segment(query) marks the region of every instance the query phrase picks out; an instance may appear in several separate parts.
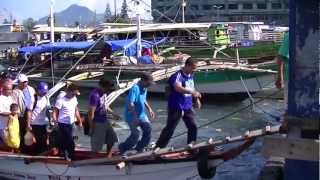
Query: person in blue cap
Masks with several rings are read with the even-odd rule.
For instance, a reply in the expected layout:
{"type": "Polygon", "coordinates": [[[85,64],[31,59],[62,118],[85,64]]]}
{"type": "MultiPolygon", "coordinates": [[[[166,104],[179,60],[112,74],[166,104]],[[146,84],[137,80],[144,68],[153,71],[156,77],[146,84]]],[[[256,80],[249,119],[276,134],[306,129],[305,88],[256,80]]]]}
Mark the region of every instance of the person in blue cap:
{"type": "Polygon", "coordinates": [[[49,123],[49,119],[47,116],[47,112],[50,107],[50,103],[49,100],[46,95],[48,92],[49,88],[48,84],[44,82],[41,82],[37,85],[36,89],[36,93],[34,97],[35,101],[32,107],[31,111],[28,111],[27,121],[28,125],[28,131],[32,132],[34,136],[36,141],[34,151],[29,153],[36,155],[40,154],[48,150],[47,143],[47,133],[46,128],[49,123]]]}

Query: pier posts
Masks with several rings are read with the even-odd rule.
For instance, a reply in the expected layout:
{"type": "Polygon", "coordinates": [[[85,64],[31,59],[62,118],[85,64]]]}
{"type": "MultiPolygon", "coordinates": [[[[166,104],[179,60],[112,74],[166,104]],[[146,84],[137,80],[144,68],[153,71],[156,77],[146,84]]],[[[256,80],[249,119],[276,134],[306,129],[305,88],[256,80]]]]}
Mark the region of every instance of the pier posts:
{"type": "Polygon", "coordinates": [[[284,172],[284,180],[318,180],[319,176],[319,152],[320,114],[319,109],[320,105],[319,90],[319,70],[320,52],[319,21],[319,12],[320,4],[319,0],[311,0],[307,1],[299,0],[291,0],[289,4],[290,6],[290,12],[289,17],[290,21],[289,48],[289,62],[288,105],[287,114],[284,118],[284,126],[287,130],[287,134],[268,137],[264,139],[263,153],[267,156],[276,157],[282,157],[285,159],[284,172]]]}
{"type": "MultiPolygon", "coordinates": [[[[289,40],[290,44],[289,51],[290,56],[289,63],[289,71],[288,114],[288,138],[293,138],[319,140],[319,71],[320,49],[319,24],[319,0],[310,0],[306,1],[300,0],[291,0],[289,4],[290,6],[290,29],[289,40]]],[[[287,158],[285,162],[285,170],[284,172],[285,180],[302,180],[300,179],[317,180],[319,177],[319,152],[313,151],[309,151],[309,153],[318,153],[314,154],[318,159],[314,161],[299,160],[287,158]]],[[[312,148],[319,149],[319,145],[314,144],[312,148]]]]}

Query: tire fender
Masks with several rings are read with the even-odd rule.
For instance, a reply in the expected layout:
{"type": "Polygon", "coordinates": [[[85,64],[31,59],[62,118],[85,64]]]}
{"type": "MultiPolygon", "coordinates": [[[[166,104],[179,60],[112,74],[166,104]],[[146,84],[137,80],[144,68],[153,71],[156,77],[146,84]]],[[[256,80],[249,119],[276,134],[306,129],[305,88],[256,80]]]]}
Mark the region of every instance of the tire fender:
{"type": "Polygon", "coordinates": [[[210,179],[214,177],[216,173],[216,166],[213,166],[213,163],[210,163],[210,160],[208,158],[209,151],[207,150],[200,150],[198,156],[197,165],[198,173],[201,178],[210,178],[210,179]]]}

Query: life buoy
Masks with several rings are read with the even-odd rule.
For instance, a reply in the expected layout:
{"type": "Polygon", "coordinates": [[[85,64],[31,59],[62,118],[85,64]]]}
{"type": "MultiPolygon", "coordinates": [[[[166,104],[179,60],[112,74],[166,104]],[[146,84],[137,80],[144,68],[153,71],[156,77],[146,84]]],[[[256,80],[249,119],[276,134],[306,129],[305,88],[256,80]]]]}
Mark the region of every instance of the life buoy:
{"type": "Polygon", "coordinates": [[[216,173],[216,167],[214,166],[210,166],[208,158],[209,151],[207,150],[200,150],[198,155],[197,166],[198,171],[199,175],[201,178],[205,178],[210,179],[214,177],[216,173]]]}

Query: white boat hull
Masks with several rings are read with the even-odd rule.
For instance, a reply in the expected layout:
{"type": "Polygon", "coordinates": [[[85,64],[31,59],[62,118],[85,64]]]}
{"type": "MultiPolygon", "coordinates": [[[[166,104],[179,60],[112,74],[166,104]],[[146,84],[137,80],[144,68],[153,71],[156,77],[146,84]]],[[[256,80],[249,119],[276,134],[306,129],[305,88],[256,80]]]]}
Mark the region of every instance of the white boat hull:
{"type": "Polygon", "coordinates": [[[16,160],[0,159],[0,177],[15,179],[23,179],[46,180],[52,179],[67,180],[92,180],[90,179],[99,180],[113,180],[141,180],[145,179],[160,180],[184,180],[198,175],[197,168],[197,162],[193,161],[189,162],[169,163],[163,163],[143,165],[130,165],[120,170],[116,170],[115,165],[93,165],[77,167],[69,167],[66,165],[52,164],[48,164],[41,162],[36,162],[28,164],[25,164],[23,160],[16,160]]]}
{"type": "MultiPolygon", "coordinates": [[[[249,92],[255,92],[259,91],[268,86],[274,82],[274,75],[266,75],[262,76],[258,76],[255,78],[244,79],[243,82],[244,80],[245,87],[241,81],[242,80],[230,81],[207,83],[196,83],[196,87],[201,93],[208,94],[224,94],[241,93],[245,93],[247,92],[245,86],[246,86],[249,92]]],[[[149,88],[149,92],[162,93],[164,93],[166,84],[163,84],[159,83],[149,88]]]]}
{"type": "MultiPolygon", "coordinates": [[[[240,79],[235,81],[230,81],[206,83],[198,83],[196,84],[197,88],[201,93],[208,94],[222,94],[243,93],[247,93],[246,89],[240,79]]],[[[249,92],[255,92],[259,91],[268,86],[274,82],[274,75],[269,74],[269,75],[258,76],[255,78],[244,79],[245,86],[246,86],[249,92]]],[[[96,79],[89,79],[87,80],[83,80],[75,81],[76,84],[80,87],[86,88],[90,88],[97,87],[98,85],[98,80],[96,79]]],[[[160,93],[164,93],[166,84],[164,83],[159,83],[149,88],[149,92],[160,93]]],[[[31,78],[32,80],[37,81],[42,81],[51,82],[51,78],[42,77],[39,77],[35,78],[31,78]]]]}

